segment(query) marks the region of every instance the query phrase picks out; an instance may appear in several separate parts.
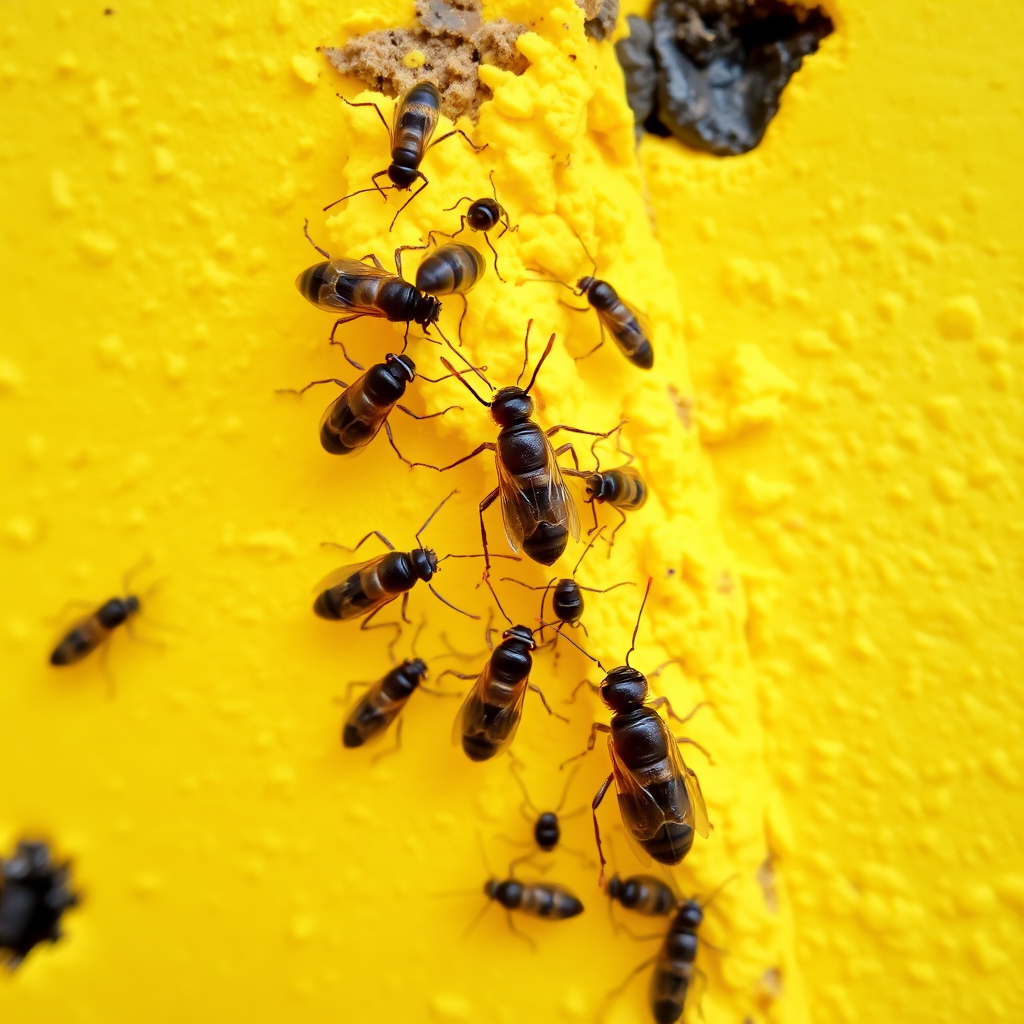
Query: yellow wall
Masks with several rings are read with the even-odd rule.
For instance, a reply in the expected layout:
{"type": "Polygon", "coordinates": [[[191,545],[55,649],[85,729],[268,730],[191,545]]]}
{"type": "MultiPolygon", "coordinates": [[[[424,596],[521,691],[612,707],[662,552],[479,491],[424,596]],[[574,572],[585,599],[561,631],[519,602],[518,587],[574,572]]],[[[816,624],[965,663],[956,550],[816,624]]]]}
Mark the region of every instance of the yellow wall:
{"type": "MultiPolygon", "coordinates": [[[[378,763],[337,743],[345,683],[387,670],[383,640],[311,616],[309,587],[340,560],[319,541],[350,543],[374,526],[402,545],[452,486],[461,491],[427,534],[438,552],[479,550],[474,505],[494,481],[487,458],[447,475],[405,471],[381,439],[359,460],[343,462],[320,451],[315,429],[330,388],[297,400],[273,390],[352,371],[325,342],[331,321],[294,292],[293,277],[314,259],[300,224],[338,255],[382,254],[454,219],[442,210],[462,194],[486,194],[489,169],[520,231],[498,243],[507,278],[538,264],[567,279],[587,270],[569,226],[582,232],[606,276],[653,319],[658,364],[645,376],[608,349],[575,366],[597,335],[594,321],[559,307],[554,288],[485,279],[471,297],[465,349],[501,385],[516,377],[526,319],[560,339],[540,379],[541,421],[607,430],[622,414],[654,497],[620,534],[612,559],[589,556],[580,577],[588,585],[655,578],[634,664],[684,657],[655,684],[682,712],[701,698],[715,701],[686,727],[716,758],[684,751],[701,778],[715,829],[676,873],[682,891],[704,893],[739,873],[709,910],[704,935],[728,955],[702,950],[707,1021],[1008,1021],[1021,1018],[1022,832],[1020,737],[1020,467],[1022,82],[1020,4],[839,3],[837,32],[797,77],[763,145],[749,157],[720,161],[646,138],[637,163],[611,48],[585,42],[575,8],[553,9],[521,43],[533,66],[520,80],[489,72],[496,96],[479,121],[480,158],[454,138],[425,161],[432,183],[386,237],[391,209],[364,195],[324,220],[318,209],[384,166],[385,138],[372,110],[349,114],[333,94],[359,91],[321,64],[314,47],[411,18],[411,4],[377,0],[356,10],[309,2],[141,3],[5,3],[0,30],[2,301],[0,534],[3,556],[0,848],[34,833],[71,858],[84,904],[67,916],[67,941],[39,951],[0,987],[4,1020],[588,1020],[649,946],[612,933],[594,870],[561,853],[547,876],[574,887],[588,911],[567,924],[523,923],[539,952],[510,935],[496,907],[464,938],[480,905],[484,877],[477,833],[496,872],[517,852],[496,836],[527,837],[507,759],[473,766],[447,741],[456,702],[416,695],[406,710],[402,755],[378,763]],[[97,660],[60,673],[44,665],[62,602],[117,593],[123,572],[149,554],[138,588],[162,579],[137,627],[165,650],[115,637],[113,700],[97,660]],[[756,873],[771,855],[778,910],[770,910],[756,873]]],[[[495,433],[484,411],[453,383],[414,386],[414,408],[467,407],[421,427],[396,415],[395,437],[410,456],[453,459],[495,433]]],[[[568,727],[547,717],[531,695],[517,746],[536,803],[558,800],[561,760],[582,748],[597,705],[581,696],[568,727]]],[[[589,650],[613,665],[626,649],[640,593],[625,587],[588,605],[589,650]]],[[[482,649],[481,629],[418,592],[411,611],[428,619],[420,653],[482,649]]],[[[589,669],[565,644],[557,665],[541,656],[534,678],[557,703],[589,669]]],[[[476,562],[446,562],[436,584],[446,597],[484,612],[476,562]]],[[[357,359],[373,361],[398,344],[391,326],[345,327],[357,359]]],[[[608,769],[601,746],[573,782],[568,807],[585,805],[608,769]]],[[[645,983],[638,980],[607,1014],[610,1021],[645,1019],[645,983]]],[[[610,801],[601,817],[622,871],[635,869],[610,801]]],[[[545,4],[508,0],[487,13],[530,21],[545,4]]],[[[591,851],[589,818],[567,821],[565,844],[591,851]]],[[[512,614],[529,622],[537,603],[505,586],[512,614]]],[[[410,352],[434,376],[437,350],[414,341],[410,352]]],[[[515,575],[538,584],[548,573],[527,563],[515,575]]]]}

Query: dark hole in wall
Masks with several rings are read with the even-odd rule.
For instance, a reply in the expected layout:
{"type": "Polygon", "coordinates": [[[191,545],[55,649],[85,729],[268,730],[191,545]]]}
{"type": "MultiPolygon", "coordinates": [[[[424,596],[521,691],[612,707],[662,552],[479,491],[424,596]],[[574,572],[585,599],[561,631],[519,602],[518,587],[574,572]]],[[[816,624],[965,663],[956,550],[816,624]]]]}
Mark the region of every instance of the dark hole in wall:
{"type": "Polygon", "coordinates": [[[673,135],[694,148],[722,155],[739,155],[758,146],[779,107],[782,92],[802,63],[835,28],[823,9],[792,6],[779,0],[660,0],[653,7],[650,20],[629,16],[630,36],[615,44],[626,78],[627,94],[638,128],[660,136],[673,135]]]}

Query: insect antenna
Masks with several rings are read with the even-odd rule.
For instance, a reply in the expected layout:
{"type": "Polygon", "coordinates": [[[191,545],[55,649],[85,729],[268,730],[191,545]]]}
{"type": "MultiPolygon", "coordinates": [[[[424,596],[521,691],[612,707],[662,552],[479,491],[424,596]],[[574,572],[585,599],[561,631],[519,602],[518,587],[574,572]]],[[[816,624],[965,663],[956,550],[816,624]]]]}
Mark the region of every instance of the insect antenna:
{"type": "Polygon", "coordinates": [[[448,607],[475,620],[479,620],[481,616],[468,612],[456,606],[439,594],[432,584],[428,583],[428,588],[435,597],[448,607]]]}
{"type": "Polygon", "coordinates": [[[574,235],[576,236],[593,267],[595,277],[597,273],[597,264],[579,233],[573,228],[572,230],[574,235]]]}
{"type": "Polygon", "coordinates": [[[524,360],[522,368],[516,380],[516,384],[518,385],[527,368],[529,356],[529,336],[534,320],[531,318],[528,322],[524,340],[524,360]]]}
{"type": "MultiPolygon", "coordinates": [[[[569,637],[566,632],[561,632],[560,636],[575,647],[589,659],[595,663],[602,671],[607,673],[607,671],[599,659],[588,652],[581,646],[569,637]]],[[[552,623],[540,622],[540,628],[551,628],[556,629],[559,624],[552,623]]],[[[541,632],[539,630],[532,632],[541,632]]]]}
{"type": "MultiPolygon", "coordinates": [[[[561,812],[568,794],[569,788],[575,776],[580,769],[581,765],[577,764],[571,772],[566,780],[561,798],[555,810],[556,815],[561,812]]],[[[572,812],[576,814],[580,812],[572,812]]]]}
{"type": "Polygon", "coordinates": [[[445,357],[441,357],[442,364],[469,390],[481,405],[490,408],[491,403],[481,398],[472,387],[445,357]]]}
{"type": "Polygon", "coordinates": [[[556,335],[552,333],[545,349],[534,371],[529,384],[525,390],[525,394],[529,394],[547,357],[550,353],[553,347],[556,335]]]}
{"type": "Polygon", "coordinates": [[[521,761],[510,753],[510,768],[523,795],[525,804],[535,815],[539,816],[540,812],[532,800],[524,780],[521,775],[521,761]]]}
{"type": "Polygon", "coordinates": [[[558,285],[576,293],[576,289],[571,285],[555,277],[542,268],[535,267],[531,267],[527,269],[545,276],[533,279],[524,279],[524,283],[550,283],[558,285]]]}
{"type": "Polygon", "coordinates": [[[596,532],[586,546],[575,566],[572,572],[572,578],[575,579],[576,574],[583,560],[603,531],[606,526],[601,526],[596,532]]]}
{"type": "MultiPolygon", "coordinates": [[[[122,580],[123,593],[127,596],[130,592],[130,584],[131,580],[152,563],[152,557],[147,554],[124,574],[122,580]]],[[[159,580],[151,586],[149,593],[162,581],[159,580]]]]}
{"type": "Polygon", "coordinates": [[[329,260],[331,259],[330,254],[328,253],[315,243],[311,237],[308,230],[308,218],[304,220],[304,233],[306,238],[316,251],[329,260]]]}
{"type": "MultiPolygon", "coordinates": [[[[452,378],[453,374],[447,374],[439,378],[429,378],[421,373],[417,372],[416,376],[421,380],[433,383],[438,383],[452,378]]],[[[488,369],[486,365],[479,367],[469,367],[476,372],[478,372],[488,369]]]]}
{"type": "Polygon", "coordinates": [[[416,533],[415,537],[418,547],[423,548],[421,540],[421,535],[436,515],[449,499],[459,492],[456,488],[443,499],[428,517],[416,533]]]}
{"type": "Polygon", "coordinates": [[[446,337],[445,340],[452,352],[460,358],[466,365],[470,369],[493,391],[495,390],[494,385],[485,377],[481,371],[488,368],[486,366],[478,368],[473,366],[469,361],[459,350],[455,349],[446,337]]]}
{"type": "Polygon", "coordinates": [[[635,627],[632,636],[631,646],[626,656],[625,663],[627,667],[631,667],[629,660],[630,656],[634,651],[641,618],[652,584],[652,577],[649,577],[635,627]]]}
{"type": "Polygon", "coordinates": [[[734,873],[716,887],[716,888],[704,901],[699,904],[702,910],[706,909],[717,897],[722,891],[728,885],[739,877],[739,873],[734,873]]]}

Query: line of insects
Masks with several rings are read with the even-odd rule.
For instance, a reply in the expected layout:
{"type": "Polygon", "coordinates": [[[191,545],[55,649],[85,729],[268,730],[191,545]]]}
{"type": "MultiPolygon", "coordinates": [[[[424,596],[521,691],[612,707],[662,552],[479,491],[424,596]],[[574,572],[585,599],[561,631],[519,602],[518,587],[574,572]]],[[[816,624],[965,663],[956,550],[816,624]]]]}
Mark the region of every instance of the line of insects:
{"type": "MultiPolygon", "coordinates": [[[[583,622],[585,594],[607,594],[635,581],[625,580],[603,587],[582,585],[576,578],[584,558],[600,539],[611,553],[619,529],[650,498],[647,484],[620,442],[624,420],[604,431],[538,423],[534,389],[556,340],[552,333],[525,386],[532,319],[526,325],[523,363],[515,384],[497,388],[454,347],[441,328],[442,297],[460,296],[459,349],[472,290],[485,279],[488,262],[476,246],[456,238],[468,228],[490,248],[495,278],[505,284],[495,242],[518,229],[499,200],[492,169],[489,197],[462,196],[444,212],[466,208],[455,231],[430,230],[423,245],[398,245],[392,274],[374,252],[358,258],[332,256],[303,232],[322,259],[302,272],[295,283],[305,300],[336,317],[328,339],[359,374],[352,382],[330,376],[284,392],[301,395],[311,388],[332,384],[341,389],[323,412],[319,426],[320,447],[332,456],[354,456],[368,447],[382,430],[399,459],[410,468],[449,472],[487,451],[494,455],[497,484],[477,503],[482,551],[439,555],[423,543],[423,534],[457,490],[442,499],[415,533],[416,547],[400,552],[377,528],[366,533],[349,552],[375,537],[387,552],[333,570],[315,587],[314,614],[325,621],[359,622],[361,631],[391,628],[391,668],[375,681],[349,683],[340,743],[350,750],[377,743],[392,730],[395,750],[400,749],[405,708],[416,691],[462,700],[451,730],[453,742],[471,762],[488,762],[511,750],[521,723],[528,691],[536,694],[550,717],[568,723],[531,679],[536,657],[563,637],[603,669],[602,663],[564,633],[567,628],[591,636],[583,622]],[[483,579],[507,625],[494,646],[490,624],[485,633],[489,654],[476,673],[444,669],[430,688],[428,661],[415,652],[398,662],[394,654],[417,582],[423,583],[444,606],[473,620],[481,616],[444,598],[432,582],[444,560],[483,558],[483,579]],[[466,410],[460,404],[421,414],[402,404],[415,381],[437,384],[453,378],[490,412],[498,436],[445,466],[409,458],[397,446],[389,417],[395,408],[418,423],[466,410]],[[569,482],[578,482],[594,516],[589,540],[569,577],[554,577],[540,586],[510,576],[502,580],[542,593],[535,626],[509,618],[490,580],[492,558],[527,559],[550,567],[581,534],[579,511],[569,482]],[[405,325],[402,347],[367,368],[351,357],[337,329],[362,317],[405,325]],[[433,330],[466,366],[441,358],[444,376],[423,375],[407,351],[413,324],[434,344],[433,330]],[[484,513],[497,501],[511,555],[493,552],[489,545],[484,513]],[[572,441],[555,447],[551,439],[562,431],[590,437],[595,469],[583,469],[572,441]],[[597,445],[617,434],[626,463],[602,470],[597,445]],[[426,249],[412,281],[403,276],[403,253],[426,249]],[[605,504],[621,518],[606,537],[596,509],[605,504]],[[466,694],[440,687],[446,676],[471,682],[466,694]],[[379,613],[401,597],[398,620],[375,622],[379,613]],[[492,392],[486,399],[469,380],[473,374],[492,392]]],[[[698,779],[682,759],[676,739],[657,709],[680,722],[666,697],[650,698],[648,677],[629,665],[650,587],[648,581],[624,665],[612,669],[595,689],[611,715],[611,724],[593,723],[586,752],[594,748],[598,732],[607,733],[611,770],[590,804],[602,884],[606,863],[597,812],[613,782],[626,835],[642,860],[675,866],[710,828],[698,779]]],[[[670,886],[654,875],[615,876],[605,885],[609,899],[645,916],[672,917],[650,984],[652,1013],[659,1023],[679,1020],[694,968],[702,904],[680,900],[670,886]]],[[[344,102],[354,108],[373,108],[389,136],[390,163],[371,176],[371,187],[352,192],[323,209],[365,193],[409,192],[389,226],[430,183],[420,166],[433,146],[460,134],[476,155],[484,151],[457,127],[435,139],[443,99],[434,84],[423,80],[397,100],[390,125],[377,103],[344,102]]],[[[530,852],[512,860],[504,880],[491,876],[482,887],[486,898],[513,914],[560,922],[582,914],[584,904],[563,884],[518,879],[515,870],[541,853],[572,852],[591,864],[585,853],[562,845],[562,822],[585,810],[561,814],[576,768],[553,811],[537,809],[521,774],[522,764],[513,754],[509,761],[532,825],[530,852]]],[[[579,359],[592,355],[610,336],[629,362],[642,370],[654,366],[652,335],[645,317],[598,275],[597,263],[577,232],[592,269],[572,286],[542,271],[542,278],[569,289],[597,314],[602,339],[579,359]]],[[[141,601],[126,589],[126,596],[109,600],[70,627],[50,657],[60,667],[84,659],[141,610],[141,601]]]]}

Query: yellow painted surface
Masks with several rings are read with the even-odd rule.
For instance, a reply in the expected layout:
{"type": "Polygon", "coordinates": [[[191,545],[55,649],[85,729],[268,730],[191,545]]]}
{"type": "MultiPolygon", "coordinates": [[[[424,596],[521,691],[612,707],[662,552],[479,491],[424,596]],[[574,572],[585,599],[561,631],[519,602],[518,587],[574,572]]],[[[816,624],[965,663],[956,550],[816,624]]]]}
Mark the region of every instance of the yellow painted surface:
{"type": "MultiPolygon", "coordinates": [[[[291,282],[316,257],[301,235],[302,220],[337,255],[380,254],[458,220],[441,210],[461,195],[487,195],[489,170],[519,232],[497,242],[504,276],[519,282],[538,264],[567,280],[589,270],[569,227],[582,233],[601,271],[654,322],[655,371],[633,371],[611,347],[575,365],[598,336],[594,318],[564,311],[552,286],[483,281],[470,297],[465,350],[500,385],[519,373],[526,319],[536,318],[533,357],[552,330],[559,340],[539,380],[540,422],[606,430],[620,419],[654,495],[620,533],[612,558],[587,556],[583,583],[655,580],[634,665],[684,658],[654,684],[680,709],[713,699],[687,728],[716,758],[686,753],[701,779],[715,829],[676,873],[682,891],[703,893],[739,873],[709,910],[703,935],[728,955],[702,950],[707,1021],[1009,1021],[1021,1019],[1024,896],[1020,664],[1022,246],[1020,4],[839,3],[837,32],[797,77],[760,149],[724,162],[645,138],[638,162],[612,51],[584,40],[576,8],[552,9],[520,42],[532,65],[522,78],[486,71],[496,99],[482,108],[477,157],[456,137],[431,152],[423,166],[432,183],[386,236],[394,205],[363,195],[321,217],[318,209],[385,166],[385,135],[372,111],[347,111],[333,94],[359,92],[322,63],[314,48],[411,18],[411,5],[380,0],[346,11],[313,2],[115,3],[5,3],[0,28],[2,300],[0,846],[41,834],[72,860],[84,904],[67,916],[67,938],[0,982],[4,1021],[594,1020],[606,995],[651,946],[612,932],[593,869],[560,852],[547,876],[572,886],[588,910],[570,923],[522,922],[538,952],[511,935],[495,907],[464,937],[483,900],[479,833],[496,872],[518,851],[497,836],[529,837],[507,759],[473,766],[447,741],[456,704],[417,693],[406,710],[402,753],[377,763],[337,742],[345,683],[387,671],[383,639],[311,615],[309,587],[339,561],[320,541],[352,542],[373,527],[407,548],[424,517],[454,485],[461,491],[426,533],[439,554],[479,550],[475,504],[494,483],[488,457],[444,476],[403,468],[381,437],[361,459],[343,462],[320,451],[315,430],[330,388],[296,399],[273,390],[352,371],[325,341],[331,318],[304,303],[291,282]],[[162,579],[137,627],[164,650],[116,636],[108,661],[118,689],[112,700],[97,658],[62,673],[45,666],[62,603],[116,594],[123,573],[148,554],[138,589],[162,579]],[[768,856],[774,867],[774,911],[756,875],[768,856]]],[[[517,744],[535,803],[556,802],[564,782],[556,764],[583,747],[596,704],[559,705],[590,665],[564,644],[557,664],[541,655],[533,678],[573,721],[550,720],[530,696],[517,744]]],[[[412,386],[413,408],[466,407],[423,426],[396,415],[395,437],[407,456],[452,460],[496,433],[485,411],[450,381],[412,386]]],[[[640,592],[625,588],[587,603],[588,648],[612,665],[626,650],[640,592]]],[[[427,620],[421,654],[481,650],[482,629],[421,592],[410,609],[427,620]]],[[[485,613],[477,562],[445,562],[436,584],[446,598],[485,613]]],[[[373,362],[400,343],[395,327],[357,324],[341,329],[356,359],[373,362]]],[[[568,808],[585,805],[608,768],[601,744],[573,782],[568,808]]],[[[607,1013],[610,1021],[648,1019],[640,980],[607,1013]]],[[[635,868],[610,802],[601,813],[621,871],[635,868]]],[[[487,14],[532,22],[544,4],[509,0],[487,14]]],[[[499,582],[513,616],[531,621],[537,601],[499,582]]],[[[591,850],[589,819],[567,821],[565,844],[591,850]]],[[[543,583],[542,567],[496,563],[496,574],[543,583]]],[[[415,340],[410,354],[433,377],[437,349],[415,340]]],[[[454,333],[457,299],[441,322],[454,333]]]]}

